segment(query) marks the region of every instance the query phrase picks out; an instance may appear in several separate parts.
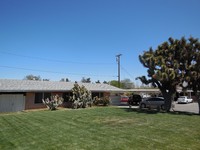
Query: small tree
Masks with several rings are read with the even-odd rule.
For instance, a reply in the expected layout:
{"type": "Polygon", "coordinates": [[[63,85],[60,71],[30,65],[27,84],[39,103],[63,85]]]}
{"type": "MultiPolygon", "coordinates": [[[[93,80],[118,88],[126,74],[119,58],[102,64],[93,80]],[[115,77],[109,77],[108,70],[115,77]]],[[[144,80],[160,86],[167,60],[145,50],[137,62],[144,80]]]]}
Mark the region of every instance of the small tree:
{"type": "Polygon", "coordinates": [[[23,79],[28,80],[34,80],[41,81],[41,77],[40,76],[36,76],[31,74],[29,75],[28,75],[23,79]]]}
{"type": "Polygon", "coordinates": [[[108,84],[108,82],[107,81],[103,81],[103,84],[108,84]]]}
{"type": "Polygon", "coordinates": [[[71,81],[67,78],[63,78],[59,81],[62,82],[69,82],[71,81]]]}
{"type": "Polygon", "coordinates": [[[76,109],[77,108],[86,108],[87,106],[91,106],[91,92],[84,87],[86,86],[80,86],[76,83],[75,83],[73,88],[72,89],[73,96],[69,98],[71,99],[70,100],[73,102],[72,107],[76,109]]]}
{"type": "Polygon", "coordinates": [[[100,80],[98,80],[94,83],[100,84],[101,83],[100,80]]]}
{"type": "Polygon", "coordinates": [[[110,83],[110,85],[117,87],[118,87],[118,81],[116,80],[112,80],[108,83],[110,83]]]}
{"type": "Polygon", "coordinates": [[[122,80],[121,83],[121,88],[126,89],[131,89],[135,87],[133,82],[129,79],[125,78],[127,79],[122,80]]]}
{"type": "Polygon", "coordinates": [[[91,83],[91,78],[87,78],[83,77],[81,80],[82,83],[91,83]]]}
{"type": "Polygon", "coordinates": [[[59,95],[54,95],[56,96],[51,96],[49,100],[49,98],[45,99],[42,99],[44,105],[45,104],[49,110],[56,110],[57,107],[62,104],[64,99],[63,98],[58,96],[59,95]]]}

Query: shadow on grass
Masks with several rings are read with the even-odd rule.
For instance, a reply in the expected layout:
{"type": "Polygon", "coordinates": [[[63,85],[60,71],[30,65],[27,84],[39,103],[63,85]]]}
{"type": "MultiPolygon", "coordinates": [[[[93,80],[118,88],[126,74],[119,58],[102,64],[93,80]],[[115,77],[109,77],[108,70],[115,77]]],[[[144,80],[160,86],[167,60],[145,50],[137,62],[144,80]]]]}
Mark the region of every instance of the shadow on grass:
{"type": "Polygon", "coordinates": [[[200,116],[198,113],[189,112],[183,111],[171,111],[166,113],[169,113],[167,114],[178,115],[189,115],[190,116],[195,115],[200,116]]]}
{"type": "Polygon", "coordinates": [[[147,109],[133,108],[119,108],[122,109],[127,112],[134,112],[142,114],[142,113],[145,114],[152,114],[165,113],[175,115],[187,115],[191,116],[195,115],[199,115],[199,114],[191,112],[181,111],[174,111],[166,112],[161,110],[159,111],[156,109],[147,109]]]}

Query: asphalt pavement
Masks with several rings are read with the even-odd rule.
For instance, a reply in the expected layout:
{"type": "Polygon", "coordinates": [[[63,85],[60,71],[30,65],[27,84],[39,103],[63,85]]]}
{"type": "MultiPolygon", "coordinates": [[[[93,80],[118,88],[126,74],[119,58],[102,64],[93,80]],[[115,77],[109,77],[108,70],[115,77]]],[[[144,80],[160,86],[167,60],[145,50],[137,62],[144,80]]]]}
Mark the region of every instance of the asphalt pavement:
{"type": "MultiPolygon", "coordinates": [[[[170,111],[185,112],[198,114],[199,110],[198,105],[198,103],[194,102],[195,103],[182,104],[174,103],[174,107],[173,110],[170,111]]],[[[124,108],[129,108],[129,106],[127,105],[120,105],[117,107],[124,108]]],[[[131,106],[131,108],[139,108],[139,106],[131,106]]]]}
{"type": "Polygon", "coordinates": [[[193,113],[197,113],[197,115],[199,111],[198,104],[199,103],[193,102],[195,103],[181,104],[175,103],[174,111],[188,112],[193,113]]]}

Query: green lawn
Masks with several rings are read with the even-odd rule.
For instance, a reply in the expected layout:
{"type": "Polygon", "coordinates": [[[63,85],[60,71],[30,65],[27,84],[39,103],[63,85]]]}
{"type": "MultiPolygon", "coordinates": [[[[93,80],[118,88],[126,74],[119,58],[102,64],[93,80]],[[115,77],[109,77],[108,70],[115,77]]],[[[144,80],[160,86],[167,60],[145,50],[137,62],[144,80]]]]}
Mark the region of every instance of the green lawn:
{"type": "Polygon", "coordinates": [[[25,112],[6,114],[0,114],[0,149],[2,150],[6,149],[10,150],[15,149],[20,149],[34,150],[39,149],[43,150],[48,149],[85,150],[134,150],[132,149],[141,150],[153,150],[158,149],[165,150],[195,150],[200,149],[200,116],[196,115],[157,113],[151,113],[132,111],[126,109],[122,109],[114,107],[101,107],[97,108],[92,108],[73,110],[69,109],[65,109],[54,111],[43,110],[31,112],[25,112]]]}

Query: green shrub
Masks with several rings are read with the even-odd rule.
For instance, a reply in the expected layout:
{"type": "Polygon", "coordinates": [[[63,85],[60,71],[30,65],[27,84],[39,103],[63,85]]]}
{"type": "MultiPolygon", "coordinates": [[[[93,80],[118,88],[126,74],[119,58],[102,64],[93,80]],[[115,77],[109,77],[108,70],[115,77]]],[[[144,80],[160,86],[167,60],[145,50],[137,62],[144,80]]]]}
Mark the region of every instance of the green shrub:
{"type": "Polygon", "coordinates": [[[64,99],[63,98],[58,96],[59,95],[54,95],[56,96],[51,96],[50,99],[48,98],[44,100],[43,98],[42,100],[44,105],[45,104],[49,110],[56,110],[57,107],[62,104],[64,99]]]}
{"type": "Polygon", "coordinates": [[[107,96],[99,98],[98,97],[94,97],[93,102],[93,104],[97,106],[97,105],[101,105],[106,106],[110,104],[110,98],[107,96]]]}

